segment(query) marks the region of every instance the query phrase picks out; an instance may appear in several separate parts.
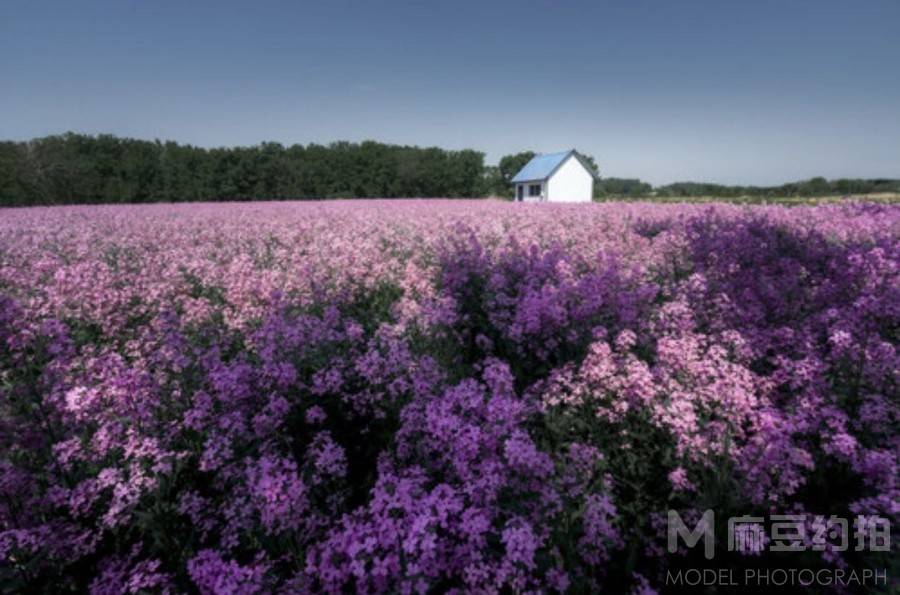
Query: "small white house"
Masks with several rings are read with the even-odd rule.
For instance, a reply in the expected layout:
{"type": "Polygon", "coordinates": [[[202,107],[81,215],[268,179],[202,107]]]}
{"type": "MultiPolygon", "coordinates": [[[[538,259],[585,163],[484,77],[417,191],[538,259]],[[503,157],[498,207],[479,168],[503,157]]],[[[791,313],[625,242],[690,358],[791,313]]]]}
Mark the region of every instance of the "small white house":
{"type": "Polygon", "coordinates": [[[564,152],[536,155],[511,179],[515,186],[515,201],[520,202],[591,202],[593,194],[594,171],[574,149],[564,152]]]}

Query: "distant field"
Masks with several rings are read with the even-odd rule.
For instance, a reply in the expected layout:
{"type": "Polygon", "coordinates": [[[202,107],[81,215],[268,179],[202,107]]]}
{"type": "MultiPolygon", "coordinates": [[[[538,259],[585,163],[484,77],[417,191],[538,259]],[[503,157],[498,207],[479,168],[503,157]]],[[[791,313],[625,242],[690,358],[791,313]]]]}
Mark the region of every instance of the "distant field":
{"type": "MultiPolygon", "coordinates": [[[[847,572],[886,568],[897,561],[891,551],[838,549],[804,538],[796,552],[772,552],[767,539],[716,540],[713,562],[698,548],[667,551],[668,509],[694,527],[704,509],[714,509],[722,533],[728,517],[792,514],[824,536],[834,515],[851,519],[843,529],[864,538],[898,516],[900,341],[900,205],[888,204],[896,195],[878,201],[792,207],[608,202],[586,206],[509,204],[500,201],[401,200],[123,205],[0,209],[0,583],[4,592],[344,593],[494,592],[656,593],[679,568],[793,568],[847,572]]],[[[756,521],[741,530],[766,536],[756,521]]]]}

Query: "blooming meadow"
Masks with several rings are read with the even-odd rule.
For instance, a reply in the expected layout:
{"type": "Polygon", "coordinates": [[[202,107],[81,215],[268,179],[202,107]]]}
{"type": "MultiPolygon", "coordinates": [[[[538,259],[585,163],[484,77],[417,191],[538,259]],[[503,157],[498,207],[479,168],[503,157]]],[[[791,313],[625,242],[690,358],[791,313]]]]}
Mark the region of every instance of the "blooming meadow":
{"type": "MultiPolygon", "coordinates": [[[[702,552],[666,548],[666,510],[695,521],[707,508],[722,516],[758,514],[843,515],[864,524],[873,514],[896,522],[900,516],[900,353],[900,206],[851,204],[799,208],[630,204],[573,206],[441,201],[328,202],[65,207],[0,210],[0,586],[35,591],[255,593],[260,592],[665,592],[665,572],[702,563],[702,552]]],[[[826,547],[795,553],[730,551],[718,540],[715,567],[891,568],[897,553],[826,547]]]]}

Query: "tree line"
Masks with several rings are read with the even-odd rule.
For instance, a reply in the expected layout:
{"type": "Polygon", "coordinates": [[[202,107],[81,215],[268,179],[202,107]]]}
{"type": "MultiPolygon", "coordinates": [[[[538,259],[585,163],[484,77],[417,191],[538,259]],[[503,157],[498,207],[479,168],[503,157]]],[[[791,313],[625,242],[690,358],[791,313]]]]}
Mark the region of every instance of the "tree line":
{"type": "Polygon", "coordinates": [[[808,180],[794,182],[773,186],[758,186],[724,185],[711,183],[679,182],[655,187],[638,179],[604,178],[595,183],[594,192],[596,198],[632,197],[636,198],[655,197],[712,197],[731,198],[808,197],[857,195],[877,193],[900,193],[900,179],[843,179],[827,180],[823,177],[815,177],[808,180]]]}
{"type": "Polygon", "coordinates": [[[391,145],[370,141],[360,143],[336,142],[326,146],[314,144],[284,146],[278,143],[263,143],[258,146],[208,149],[177,143],[120,138],[110,135],[90,136],[71,133],[24,142],[0,142],[0,205],[76,203],[291,199],[362,197],[407,197],[424,196],[475,197],[484,195],[484,153],[471,150],[450,151],[442,149],[391,145]]]}
{"type": "MultiPolygon", "coordinates": [[[[442,148],[392,145],[371,141],[286,146],[268,141],[257,146],[209,149],[177,143],[69,133],[20,142],[0,141],[0,205],[64,204],[79,203],[349,198],[354,197],[512,197],[511,177],[536,154],[530,150],[502,157],[497,166],[484,165],[484,153],[473,150],[446,150],[442,148]]],[[[812,196],[900,192],[900,179],[848,179],[828,180],[820,177],[773,187],[739,186],[684,182],[655,187],[638,179],[600,178],[595,185],[595,199],[656,196],[717,196],[721,197],[812,196]]],[[[582,153],[586,161],[598,172],[594,159],[582,153]]]]}
{"type": "Polygon", "coordinates": [[[793,182],[775,186],[730,186],[708,183],[680,182],[654,188],[653,193],[660,196],[689,197],[701,196],[732,197],[794,197],[833,196],[877,193],[900,192],[900,180],[883,178],[879,179],[842,179],[828,180],[823,177],[815,177],[808,180],[793,182]]]}

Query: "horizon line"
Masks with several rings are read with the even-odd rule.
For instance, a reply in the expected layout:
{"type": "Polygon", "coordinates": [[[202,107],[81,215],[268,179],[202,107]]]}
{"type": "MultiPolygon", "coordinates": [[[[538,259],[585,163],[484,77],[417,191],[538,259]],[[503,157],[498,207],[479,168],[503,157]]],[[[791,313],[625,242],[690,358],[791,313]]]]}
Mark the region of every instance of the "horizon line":
{"type": "MultiPolygon", "coordinates": [[[[474,147],[450,148],[439,145],[383,141],[372,138],[363,138],[356,140],[345,138],[338,138],[328,141],[293,142],[289,143],[277,140],[261,140],[252,144],[206,144],[170,138],[161,138],[157,136],[150,138],[112,132],[83,132],[72,130],[61,131],[25,138],[2,138],[0,142],[25,143],[55,137],[62,137],[67,135],[96,137],[107,136],[122,140],[163,143],[171,142],[181,146],[209,150],[219,150],[248,149],[260,147],[265,144],[276,144],[288,148],[295,146],[307,147],[313,145],[327,147],[338,143],[361,144],[369,142],[395,147],[404,147],[422,149],[439,149],[445,151],[474,151],[486,156],[488,152],[474,147]]],[[[830,182],[840,180],[859,180],[874,181],[879,180],[896,181],[900,180],[900,173],[877,176],[844,176],[834,177],[822,174],[806,177],[789,179],[773,184],[745,183],[728,183],[699,179],[678,179],[661,184],[654,184],[641,177],[605,175],[602,166],[598,163],[599,179],[635,180],[648,184],[653,188],[682,184],[707,184],[731,188],[740,187],[763,189],[773,188],[820,178],[830,182]]],[[[532,152],[538,155],[553,153],[559,151],[547,151],[541,152],[524,149],[520,151],[508,153],[503,156],[514,155],[525,152],[532,152]]],[[[495,163],[484,163],[484,167],[498,167],[499,160],[495,163]]],[[[574,147],[566,150],[575,150],[593,158],[593,156],[574,147]]]]}

